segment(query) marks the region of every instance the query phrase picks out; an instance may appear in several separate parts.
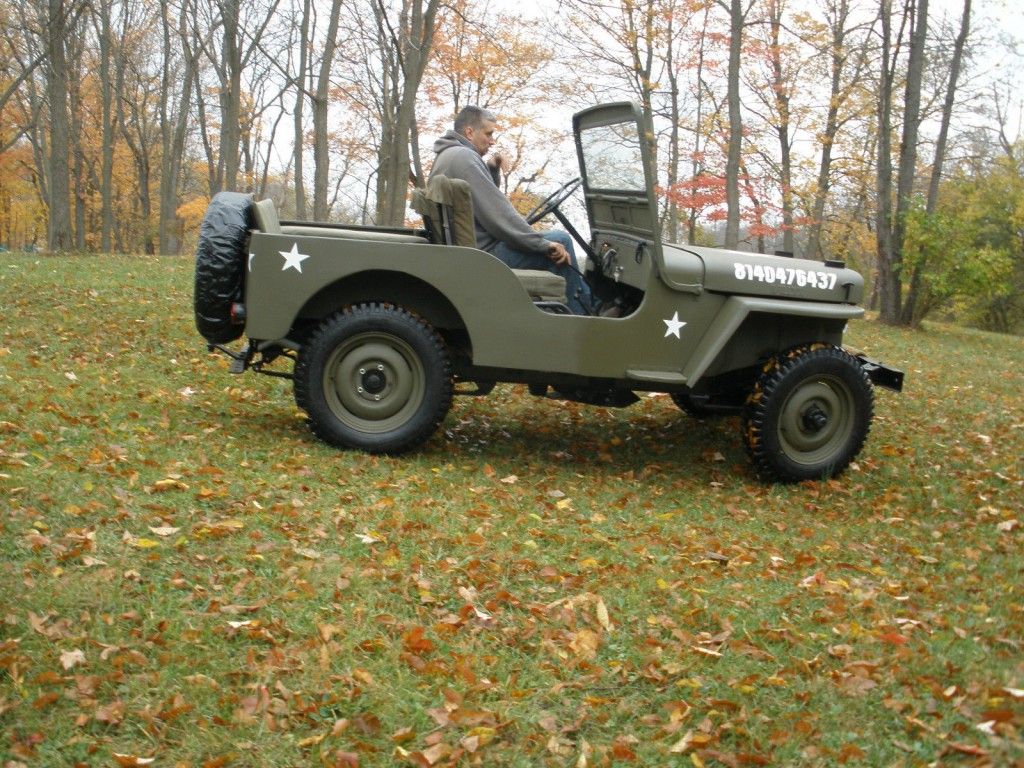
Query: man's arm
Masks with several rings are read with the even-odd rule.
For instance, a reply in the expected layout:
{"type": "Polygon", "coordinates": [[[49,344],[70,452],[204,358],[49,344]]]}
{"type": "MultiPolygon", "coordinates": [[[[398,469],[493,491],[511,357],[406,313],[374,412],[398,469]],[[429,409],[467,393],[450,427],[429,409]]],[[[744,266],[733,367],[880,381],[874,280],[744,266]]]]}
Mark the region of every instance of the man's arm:
{"type": "Polygon", "coordinates": [[[471,185],[474,208],[474,215],[481,225],[492,237],[518,250],[535,253],[549,254],[555,244],[543,238],[539,233],[532,229],[495,184],[490,170],[481,159],[477,158],[478,162],[467,163],[462,167],[460,176],[471,185]]]}

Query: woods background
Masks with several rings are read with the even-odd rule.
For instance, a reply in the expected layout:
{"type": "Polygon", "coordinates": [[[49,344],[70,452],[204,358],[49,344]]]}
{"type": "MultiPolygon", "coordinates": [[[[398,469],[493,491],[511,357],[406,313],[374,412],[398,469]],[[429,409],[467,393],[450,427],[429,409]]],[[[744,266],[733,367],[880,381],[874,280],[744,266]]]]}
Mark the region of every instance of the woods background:
{"type": "Polygon", "coordinates": [[[188,254],[209,197],[220,190],[240,190],[275,199],[284,216],[394,225],[405,220],[408,189],[429,171],[430,145],[460,107],[474,102],[501,114],[502,148],[512,161],[503,181],[508,194],[526,204],[572,174],[575,158],[567,133],[571,111],[600,101],[634,99],[655,118],[663,235],[670,240],[842,259],[870,275],[873,305],[884,322],[913,326],[930,315],[1004,332],[1024,331],[1024,145],[1019,136],[1021,60],[1006,21],[1020,10],[993,2],[974,9],[970,0],[929,7],[929,0],[826,0],[814,4],[780,0],[561,0],[536,11],[459,0],[58,0],[0,1],[0,249],[188,254]]]}

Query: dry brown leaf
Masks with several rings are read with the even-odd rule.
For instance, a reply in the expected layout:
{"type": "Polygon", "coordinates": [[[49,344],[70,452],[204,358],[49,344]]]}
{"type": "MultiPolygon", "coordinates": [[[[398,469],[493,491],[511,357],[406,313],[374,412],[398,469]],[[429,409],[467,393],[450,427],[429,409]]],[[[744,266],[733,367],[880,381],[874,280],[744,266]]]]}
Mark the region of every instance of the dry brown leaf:
{"type": "Polygon", "coordinates": [[[79,664],[83,664],[87,661],[84,652],[79,649],[72,649],[74,650],[61,652],[60,657],[60,662],[63,669],[67,671],[72,669],[79,664]]]}

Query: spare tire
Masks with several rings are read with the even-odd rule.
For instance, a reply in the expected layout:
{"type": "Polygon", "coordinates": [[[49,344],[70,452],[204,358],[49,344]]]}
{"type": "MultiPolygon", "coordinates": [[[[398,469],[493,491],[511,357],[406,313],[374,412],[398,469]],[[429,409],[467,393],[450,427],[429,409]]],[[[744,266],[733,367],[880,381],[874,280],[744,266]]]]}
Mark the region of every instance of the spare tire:
{"type": "Polygon", "coordinates": [[[243,326],[232,322],[231,314],[232,304],[242,301],[245,272],[247,241],[250,229],[254,227],[252,195],[235,192],[220,192],[211,199],[201,225],[196,253],[194,299],[195,321],[199,333],[210,343],[227,343],[239,338],[244,330],[243,326]]]}

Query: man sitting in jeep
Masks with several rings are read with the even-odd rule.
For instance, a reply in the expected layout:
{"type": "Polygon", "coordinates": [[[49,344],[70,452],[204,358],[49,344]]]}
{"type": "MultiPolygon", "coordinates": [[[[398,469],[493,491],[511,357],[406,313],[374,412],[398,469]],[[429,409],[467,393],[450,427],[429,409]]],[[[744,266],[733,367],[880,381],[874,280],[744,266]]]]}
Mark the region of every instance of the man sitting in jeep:
{"type": "Polygon", "coordinates": [[[579,269],[571,237],[563,231],[537,232],[514,208],[498,187],[502,158],[496,154],[486,164],[483,158],[495,143],[496,117],[492,112],[476,106],[467,106],[460,111],[454,122],[454,126],[434,143],[436,156],[431,173],[464,180],[469,184],[472,200],[477,247],[492,254],[511,268],[547,270],[566,279],[567,305],[573,313],[581,315],[593,314],[594,298],[579,269]]]}

